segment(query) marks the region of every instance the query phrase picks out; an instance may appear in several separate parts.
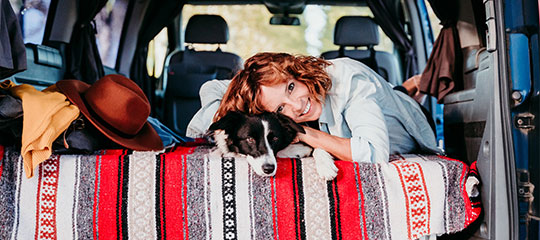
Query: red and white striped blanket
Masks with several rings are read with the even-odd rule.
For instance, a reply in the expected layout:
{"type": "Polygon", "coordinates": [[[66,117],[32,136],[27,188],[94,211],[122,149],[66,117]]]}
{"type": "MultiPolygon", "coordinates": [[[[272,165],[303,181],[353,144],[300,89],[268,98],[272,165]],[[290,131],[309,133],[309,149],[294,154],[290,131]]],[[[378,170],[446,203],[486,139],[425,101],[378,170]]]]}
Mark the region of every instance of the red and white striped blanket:
{"type": "Polygon", "coordinates": [[[36,176],[30,179],[25,178],[21,156],[13,148],[0,148],[2,159],[0,170],[0,239],[240,239],[413,239],[429,234],[440,234],[461,231],[477,218],[480,211],[480,204],[472,204],[464,189],[469,170],[468,166],[458,161],[441,157],[413,155],[398,156],[389,164],[362,164],[338,161],[339,174],[336,180],[327,182],[318,177],[312,159],[278,159],[277,176],[270,178],[256,176],[242,159],[225,159],[210,153],[209,146],[179,146],[163,153],[109,150],[97,155],[69,155],[53,156],[36,169],[36,176]]]}

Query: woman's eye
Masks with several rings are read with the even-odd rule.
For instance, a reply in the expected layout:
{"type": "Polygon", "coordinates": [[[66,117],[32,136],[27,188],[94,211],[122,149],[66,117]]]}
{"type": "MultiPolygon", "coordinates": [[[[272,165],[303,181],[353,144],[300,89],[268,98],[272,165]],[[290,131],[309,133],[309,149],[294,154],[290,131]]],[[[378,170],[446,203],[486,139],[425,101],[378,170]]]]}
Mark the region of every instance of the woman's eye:
{"type": "Polygon", "coordinates": [[[283,106],[279,106],[277,110],[275,111],[278,113],[279,113],[283,110],[283,106]]]}
{"type": "Polygon", "coordinates": [[[287,87],[289,92],[292,92],[295,86],[296,85],[292,82],[290,83],[289,83],[288,87],[287,87]]]}

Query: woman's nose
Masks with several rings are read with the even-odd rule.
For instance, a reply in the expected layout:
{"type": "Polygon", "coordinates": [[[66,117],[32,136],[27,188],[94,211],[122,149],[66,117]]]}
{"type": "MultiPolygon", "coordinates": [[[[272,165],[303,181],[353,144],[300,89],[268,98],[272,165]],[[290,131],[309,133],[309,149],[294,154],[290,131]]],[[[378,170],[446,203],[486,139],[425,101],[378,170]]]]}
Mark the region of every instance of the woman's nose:
{"type": "Polygon", "coordinates": [[[302,105],[303,105],[301,101],[298,99],[290,99],[290,105],[293,112],[299,115],[300,114],[303,112],[302,105]]]}

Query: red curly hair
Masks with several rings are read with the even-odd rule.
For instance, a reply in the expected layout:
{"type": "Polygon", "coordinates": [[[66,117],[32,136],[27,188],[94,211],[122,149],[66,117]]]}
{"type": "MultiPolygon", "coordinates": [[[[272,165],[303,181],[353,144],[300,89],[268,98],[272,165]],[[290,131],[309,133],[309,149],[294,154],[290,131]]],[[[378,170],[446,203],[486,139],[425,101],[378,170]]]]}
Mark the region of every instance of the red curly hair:
{"type": "Polygon", "coordinates": [[[324,68],[332,63],[316,57],[299,55],[295,56],[285,53],[279,53],[263,52],[255,55],[246,60],[243,70],[239,71],[233,78],[228,88],[214,117],[214,121],[218,120],[230,111],[239,111],[251,114],[257,114],[265,111],[260,101],[259,94],[261,85],[270,86],[286,82],[292,78],[305,84],[308,88],[314,99],[321,103],[325,97],[327,92],[332,86],[331,80],[324,68]]]}

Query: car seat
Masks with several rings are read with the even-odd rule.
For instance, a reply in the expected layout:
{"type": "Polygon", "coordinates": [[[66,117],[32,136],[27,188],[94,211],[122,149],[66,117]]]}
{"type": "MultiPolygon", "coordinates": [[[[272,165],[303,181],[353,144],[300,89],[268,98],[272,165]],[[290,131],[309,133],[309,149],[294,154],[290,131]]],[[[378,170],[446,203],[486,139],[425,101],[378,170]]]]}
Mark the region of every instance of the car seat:
{"type": "Polygon", "coordinates": [[[395,85],[399,85],[403,82],[400,68],[396,57],[388,52],[381,51],[377,51],[373,48],[380,43],[379,31],[379,27],[371,17],[359,16],[342,16],[336,23],[334,30],[334,44],[339,46],[339,50],[329,51],[322,53],[321,57],[325,59],[333,59],[341,57],[348,57],[362,62],[378,73],[389,82],[395,85]],[[346,50],[346,47],[354,47],[354,50],[346,50]],[[365,47],[368,49],[357,49],[360,47],[365,47]]]}
{"type": "Polygon", "coordinates": [[[165,68],[164,83],[164,104],[163,119],[165,124],[179,134],[184,136],[187,125],[195,113],[201,106],[199,95],[199,89],[204,82],[214,79],[231,79],[242,66],[243,61],[238,55],[229,52],[225,52],[220,49],[219,44],[226,44],[229,38],[228,26],[225,20],[221,16],[215,15],[194,15],[189,20],[185,30],[185,43],[188,45],[186,50],[179,50],[172,53],[167,57],[165,68]],[[216,51],[196,51],[192,44],[218,44],[216,51]]]}
{"type": "Polygon", "coordinates": [[[49,86],[54,84],[58,81],[63,79],[66,69],[65,62],[59,50],[55,48],[43,45],[39,45],[30,43],[25,44],[27,63],[27,69],[8,78],[16,84],[29,84],[40,90],[44,89],[49,86]]]}

